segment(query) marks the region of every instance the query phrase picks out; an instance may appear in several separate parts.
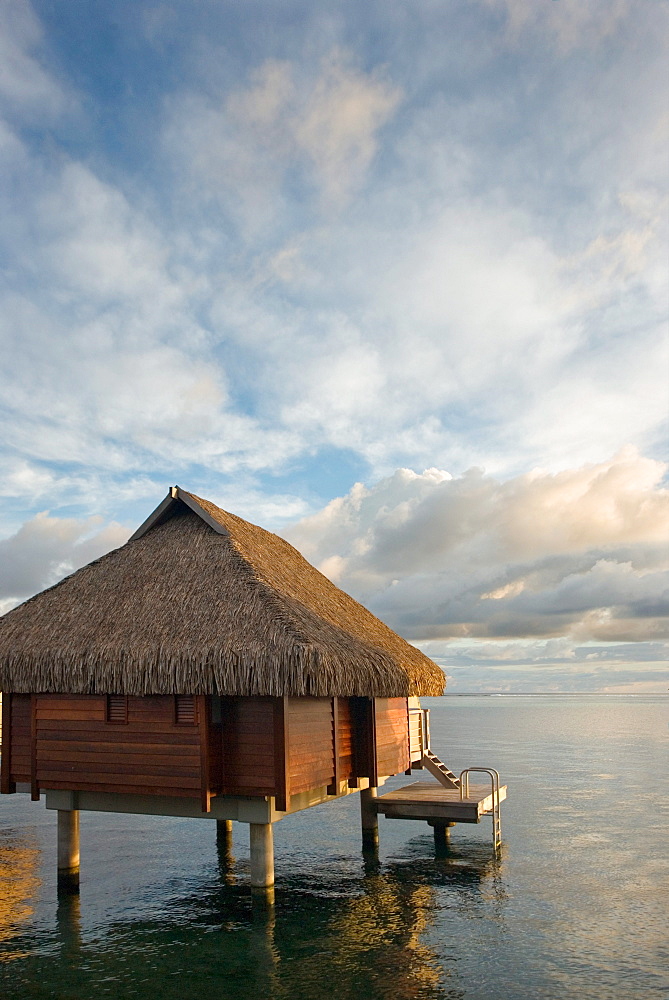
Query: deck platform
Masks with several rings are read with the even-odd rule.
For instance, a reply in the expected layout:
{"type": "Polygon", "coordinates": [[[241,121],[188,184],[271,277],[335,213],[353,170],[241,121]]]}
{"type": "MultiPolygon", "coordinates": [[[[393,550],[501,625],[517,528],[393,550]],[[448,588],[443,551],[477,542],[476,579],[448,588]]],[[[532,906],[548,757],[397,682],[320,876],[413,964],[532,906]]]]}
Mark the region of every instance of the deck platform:
{"type": "MultiPolygon", "coordinates": [[[[470,785],[468,798],[460,799],[460,789],[449,789],[436,782],[422,782],[418,781],[386,793],[375,800],[376,811],[391,819],[422,820],[432,824],[449,823],[479,823],[482,816],[491,814],[493,807],[493,797],[490,785],[470,785]]],[[[506,799],[507,786],[503,784],[500,788],[500,803],[506,799]]]]}

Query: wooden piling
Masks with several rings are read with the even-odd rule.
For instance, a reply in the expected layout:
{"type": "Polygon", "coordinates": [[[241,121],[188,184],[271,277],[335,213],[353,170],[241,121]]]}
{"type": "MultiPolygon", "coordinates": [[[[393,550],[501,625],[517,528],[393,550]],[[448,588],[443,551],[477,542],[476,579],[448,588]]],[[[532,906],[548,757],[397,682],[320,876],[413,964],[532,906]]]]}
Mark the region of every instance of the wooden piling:
{"type": "Polygon", "coordinates": [[[216,820],[216,839],[218,850],[227,853],[231,852],[232,848],[232,820],[216,820]]]}
{"type": "Polygon", "coordinates": [[[455,826],[455,822],[430,822],[429,826],[432,826],[433,830],[435,846],[438,849],[448,847],[450,842],[450,834],[451,828],[455,826]]]}
{"type": "Polygon", "coordinates": [[[374,786],[366,789],[362,789],[360,793],[360,804],[363,847],[377,847],[379,842],[378,825],[378,816],[376,806],[377,790],[374,786]]]}

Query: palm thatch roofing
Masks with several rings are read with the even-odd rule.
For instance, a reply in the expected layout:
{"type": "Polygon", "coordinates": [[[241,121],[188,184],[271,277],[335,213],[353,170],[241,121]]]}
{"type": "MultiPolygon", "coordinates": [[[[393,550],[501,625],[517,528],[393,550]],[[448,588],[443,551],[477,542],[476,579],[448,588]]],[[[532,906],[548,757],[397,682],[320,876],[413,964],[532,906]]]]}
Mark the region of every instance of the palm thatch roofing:
{"type": "Polygon", "coordinates": [[[153,694],[290,695],[392,697],[442,694],[445,682],[442,670],[319,572],[287,541],[175,486],[162,503],[126,543],[0,617],[0,690],[19,692],[153,694]]]}

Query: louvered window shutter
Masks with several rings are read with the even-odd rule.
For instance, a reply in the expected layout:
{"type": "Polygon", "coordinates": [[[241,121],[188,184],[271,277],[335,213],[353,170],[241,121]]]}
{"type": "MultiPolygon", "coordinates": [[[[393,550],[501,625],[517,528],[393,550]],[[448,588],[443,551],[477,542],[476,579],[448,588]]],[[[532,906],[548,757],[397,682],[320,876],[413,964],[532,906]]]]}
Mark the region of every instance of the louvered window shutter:
{"type": "Polygon", "coordinates": [[[175,695],[175,720],[177,724],[195,725],[196,721],[196,708],[195,697],[192,695],[175,695]]]}
{"type": "Polygon", "coordinates": [[[114,723],[127,723],[128,719],[128,707],[127,696],[123,695],[107,695],[107,722],[114,723]]]}

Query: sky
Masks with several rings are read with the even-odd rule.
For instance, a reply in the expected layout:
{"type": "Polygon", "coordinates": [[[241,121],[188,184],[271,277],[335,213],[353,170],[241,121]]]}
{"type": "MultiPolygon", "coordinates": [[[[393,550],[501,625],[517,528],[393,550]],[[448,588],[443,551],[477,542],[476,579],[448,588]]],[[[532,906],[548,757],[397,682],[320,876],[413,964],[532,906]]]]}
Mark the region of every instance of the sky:
{"type": "Polygon", "coordinates": [[[0,27],[0,614],[123,542],[175,483],[289,539],[320,569],[444,667],[452,693],[503,691],[646,693],[669,690],[668,303],[668,0],[357,0],[244,0],[32,0],[2,0],[0,27]]]}

